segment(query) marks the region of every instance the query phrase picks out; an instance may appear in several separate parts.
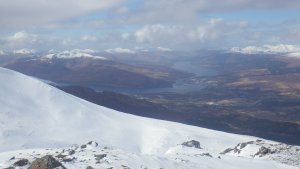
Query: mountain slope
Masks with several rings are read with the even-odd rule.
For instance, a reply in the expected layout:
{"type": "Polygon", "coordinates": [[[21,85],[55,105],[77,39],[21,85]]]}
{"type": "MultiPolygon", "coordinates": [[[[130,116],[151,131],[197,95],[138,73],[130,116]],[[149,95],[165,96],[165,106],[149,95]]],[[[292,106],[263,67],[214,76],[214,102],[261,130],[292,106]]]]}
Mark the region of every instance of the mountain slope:
{"type": "MultiPolygon", "coordinates": [[[[147,161],[151,164],[166,166],[169,168],[190,168],[201,164],[205,168],[248,168],[294,168],[272,161],[257,160],[250,158],[239,158],[234,155],[224,155],[224,159],[212,158],[208,160],[206,157],[198,157],[194,155],[204,152],[216,157],[227,148],[233,147],[242,142],[257,140],[255,137],[236,135],[169,122],[139,117],[122,113],[93,104],[65,93],[40,81],[13,71],[0,68],[0,78],[1,82],[0,87],[0,152],[5,152],[0,154],[0,159],[6,157],[5,151],[32,148],[51,148],[69,146],[75,143],[82,143],[94,140],[105,146],[115,149],[120,149],[124,152],[124,157],[129,154],[134,154],[134,159],[138,160],[136,163],[147,161]],[[187,150],[181,144],[190,140],[196,140],[200,142],[202,149],[196,148],[187,150]],[[184,157],[186,162],[176,161],[182,153],[188,155],[184,157]]],[[[269,145],[274,144],[278,144],[276,142],[266,141],[269,145]]],[[[129,165],[134,165],[128,161],[129,165]]]]}
{"type": "Polygon", "coordinates": [[[170,87],[174,82],[174,78],[180,73],[169,70],[159,69],[155,67],[137,66],[130,65],[110,60],[96,59],[89,57],[77,57],[70,54],[70,58],[66,59],[63,57],[40,57],[24,58],[9,62],[3,66],[5,67],[28,75],[58,83],[78,85],[101,88],[121,88],[119,89],[137,88],[141,89],[146,88],[151,88],[170,87]]]}

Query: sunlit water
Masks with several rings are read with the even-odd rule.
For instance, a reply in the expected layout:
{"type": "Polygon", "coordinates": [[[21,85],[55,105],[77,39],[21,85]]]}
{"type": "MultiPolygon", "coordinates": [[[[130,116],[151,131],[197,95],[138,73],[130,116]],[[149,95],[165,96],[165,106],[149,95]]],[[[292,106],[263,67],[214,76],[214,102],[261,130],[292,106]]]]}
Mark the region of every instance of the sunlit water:
{"type": "MultiPolygon", "coordinates": [[[[117,88],[98,86],[94,86],[93,88],[98,91],[111,91],[125,93],[137,94],[148,93],[185,93],[189,92],[198,91],[202,89],[207,85],[205,84],[192,84],[187,81],[190,79],[180,79],[174,83],[172,87],[160,88],[156,88],[148,89],[150,88],[142,89],[131,89],[117,88]]],[[[218,72],[212,69],[197,65],[190,62],[178,62],[174,64],[172,68],[190,73],[194,74],[194,79],[195,77],[208,76],[214,76],[218,74],[218,72]]]]}

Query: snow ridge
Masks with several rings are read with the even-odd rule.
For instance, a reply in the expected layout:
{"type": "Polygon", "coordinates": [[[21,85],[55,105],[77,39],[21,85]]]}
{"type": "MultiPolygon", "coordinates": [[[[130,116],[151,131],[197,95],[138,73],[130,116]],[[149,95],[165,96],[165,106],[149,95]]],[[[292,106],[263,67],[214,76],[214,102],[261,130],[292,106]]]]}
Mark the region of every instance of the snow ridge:
{"type": "Polygon", "coordinates": [[[76,49],[68,51],[68,50],[60,52],[49,51],[49,53],[41,57],[44,58],[50,59],[57,58],[63,59],[80,58],[86,58],[99,59],[106,60],[106,58],[101,56],[97,56],[95,51],[88,49],[80,50],[82,49],[76,49]]]}

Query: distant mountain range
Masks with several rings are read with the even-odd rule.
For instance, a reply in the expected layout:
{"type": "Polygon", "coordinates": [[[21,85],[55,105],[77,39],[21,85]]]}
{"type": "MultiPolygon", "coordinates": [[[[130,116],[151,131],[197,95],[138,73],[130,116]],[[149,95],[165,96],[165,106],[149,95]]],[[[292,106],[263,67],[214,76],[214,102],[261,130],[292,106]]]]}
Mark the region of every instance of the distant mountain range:
{"type": "Polygon", "coordinates": [[[106,59],[103,57],[96,56],[86,53],[78,53],[74,52],[72,53],[66,53],[50,54],[40,57],[25,57],[7,61],[2,64],[4,67],[18,71],[28,75],[62,84],[68,84],[86,86],[97,88],[103,87],[108,88],[135,88],[139,89],[148,88],[154,88],[171,87],[175,80],[179,77],[187,76],[187,74],[182,72],[157,66],[152,66],[134,65],[114,61],[106,59]]]}
{"type": "Polygon", "coordinates": [[[102,52],[75,49],[75,50],[58,52],[53,50],[45,53],[21,54],[12,54],[8,53],[0,55],[0,64],[4,67],[15,70],[40,79],[78,97],[102,106],[108,107],[126,113],[147,117],[178,122],[191,125],[240,134],[246,134],[296,145],[300,145],[299,111],[300,95],[299,87],[300,63],[299,59],[279,55],[262,53],[254,54],[235,53],[220,51],[174,52],[128,52],[124,53],[102,52]]]}

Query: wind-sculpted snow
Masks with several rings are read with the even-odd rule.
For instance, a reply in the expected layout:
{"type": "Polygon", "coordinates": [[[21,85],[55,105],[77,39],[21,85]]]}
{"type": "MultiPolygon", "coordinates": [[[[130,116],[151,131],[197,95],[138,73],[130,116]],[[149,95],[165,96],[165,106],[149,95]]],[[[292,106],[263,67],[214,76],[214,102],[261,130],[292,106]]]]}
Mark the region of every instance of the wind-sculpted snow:
{"type": "MultiPolygon", "coordinates": [[[[203,168],[229,168],[294,168],[284,164],[266,159],[242,158],[229,155],[220,155],[226,148],[230,148],[235,146],[240,143],[258,139],[254,137],[231,134],[197,127],[170,122],[157,120],[140,117],[123,113],[93,104],[63,92],[38,80],[7,69],[0,68],[0,153],[0,168],[7,167],[4,165],[10,165],[8,156],[18,154],[23,149],[39,149],[42,151],[41,155],[48,152],[42,148],[55,148],[59,149],[65,147],[75,144],[85,143],[91,140],[96,140],[102,147],[110,147],[111,151],[109,159],[113,161],[114,151],[120,151],[118,158],[125,161],[126,165],[135,168],[139,165],[143,165],[144,160],[147,166],[154,166],[151,168],[198,168],[203,168]],[[200,146],[192,147],[187,147],[182,144],[192,140],[199,142],[200,146]]],[[[266,141],[270,144],[274,142],[266,141]]],[[[24,152],[29,152],[29,150],[24,150],[24,152]]]]}

